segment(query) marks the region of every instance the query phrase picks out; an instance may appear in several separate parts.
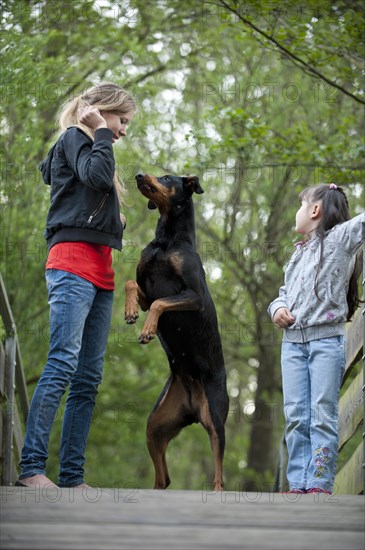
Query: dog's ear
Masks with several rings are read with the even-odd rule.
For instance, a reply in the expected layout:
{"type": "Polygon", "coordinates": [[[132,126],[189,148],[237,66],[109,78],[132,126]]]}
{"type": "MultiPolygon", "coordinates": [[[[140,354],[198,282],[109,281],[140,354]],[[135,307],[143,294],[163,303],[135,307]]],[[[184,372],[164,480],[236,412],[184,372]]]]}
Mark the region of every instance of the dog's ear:
{"type": "Polygon", "coordinates": [[[157,209],[157,207],[155,203],[150,200],[148,202],[148,209],[154,210],[152,209],[157,209]]]}
{"type": "Polygon", "coordinates": [[[194,193],[200,194],[204,193],[204,191],[200,185],[198,176],[185,176],[184,178],[183,176],[183,181],[184,187],[192,191],[191,192],[191,193],[196,192],[194,193]]]}

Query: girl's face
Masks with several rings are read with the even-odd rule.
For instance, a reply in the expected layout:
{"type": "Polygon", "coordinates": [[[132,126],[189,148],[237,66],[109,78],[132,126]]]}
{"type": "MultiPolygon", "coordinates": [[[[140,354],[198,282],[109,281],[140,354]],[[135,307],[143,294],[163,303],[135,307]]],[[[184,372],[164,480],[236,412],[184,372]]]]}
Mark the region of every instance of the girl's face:
{"type": "Polygon", "coordinates": [[[117,140],[122,136],[126,136],[127,132],[127,127],[132,120],[133,114],[129,113],[123,114],[118,114],[114,112],[110,111],[101,111],[101,115],[106,120],[107,126],[113,133],[113,144],[117,140]]]}
{"type": "Polygon", "coordinates": [[[321,217],[321,210],[319,202],[313,203],[303,199],[301,206],[297,212],[295,222],[296,220],[295,230],[297,233],[306,235],[311,233],[318,225],[321,217]]]}

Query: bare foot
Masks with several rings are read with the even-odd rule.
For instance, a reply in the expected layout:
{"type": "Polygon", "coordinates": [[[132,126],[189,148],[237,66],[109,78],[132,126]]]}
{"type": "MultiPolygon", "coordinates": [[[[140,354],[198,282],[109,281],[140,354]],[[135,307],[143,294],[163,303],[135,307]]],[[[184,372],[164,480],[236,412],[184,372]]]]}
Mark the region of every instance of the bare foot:
{"type": "Polygon", "coordinates": [[[17,483],[18,485],[27,487],[46,488],[58,488],[57,484],[56,486],[50,479],[48,479],[45,475],[39,474],[33,476],[25,478],[20,479],[17,483]]]}

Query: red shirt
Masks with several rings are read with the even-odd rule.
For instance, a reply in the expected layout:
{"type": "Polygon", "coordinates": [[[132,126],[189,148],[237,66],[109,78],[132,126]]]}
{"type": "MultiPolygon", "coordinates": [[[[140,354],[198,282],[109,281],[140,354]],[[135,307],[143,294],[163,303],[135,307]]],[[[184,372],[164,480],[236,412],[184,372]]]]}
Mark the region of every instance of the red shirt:
{"type": "Polygon", "coordinates": [[[82,242],[60,242],[51,247],[46,264],[46,269],[56,269],[66,271],[77,275],[91,282],[96,286],[105,290],[114,290],[114,272],[112,268],[112,249],[108,246],[82,242]]]}

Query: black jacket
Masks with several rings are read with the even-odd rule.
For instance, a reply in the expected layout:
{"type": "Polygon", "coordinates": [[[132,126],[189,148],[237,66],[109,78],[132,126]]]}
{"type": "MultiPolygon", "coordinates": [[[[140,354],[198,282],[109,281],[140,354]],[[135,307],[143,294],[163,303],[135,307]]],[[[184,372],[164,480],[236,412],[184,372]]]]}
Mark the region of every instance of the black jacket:
{"type": "Polygon", "coordinates": [[[45,236],[49,248],[57,243],[69,241],[73,242],[80,241],[104,245],[120,250],[122,246],[123,227],[121,222],[119,203],[113,180],[115,165],[112,143],[112,131],[106,128],[102,128],[95,131],[94,141],[78,127],[70,127],[59,138],[39,167],[45,183],[51,185],[50,207],[47,218],[45,236]]]}

